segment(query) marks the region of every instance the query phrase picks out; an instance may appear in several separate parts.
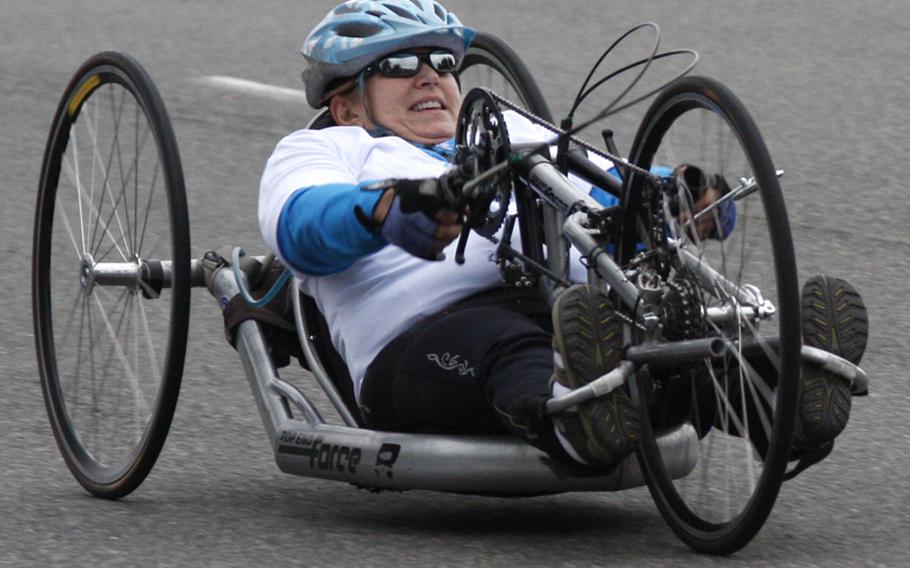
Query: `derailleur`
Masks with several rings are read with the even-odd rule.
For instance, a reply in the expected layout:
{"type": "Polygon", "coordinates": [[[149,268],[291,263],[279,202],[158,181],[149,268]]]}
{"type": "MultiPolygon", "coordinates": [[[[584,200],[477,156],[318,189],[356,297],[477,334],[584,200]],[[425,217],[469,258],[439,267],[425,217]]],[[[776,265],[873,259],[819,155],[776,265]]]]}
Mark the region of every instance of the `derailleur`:
{"type": "Polygon", "coordinates": [[[656,341],[680,341],[705,337],[708,329],[704,299],[700,291],[695,275],[686,269],[672,270],[669,253],[663,249],[641,252],[629,264],[626,274],[629,279],[636,284],[641,296],[642,304],[638,309],[655,314],[658,325],[652,331],[656,341]]]}

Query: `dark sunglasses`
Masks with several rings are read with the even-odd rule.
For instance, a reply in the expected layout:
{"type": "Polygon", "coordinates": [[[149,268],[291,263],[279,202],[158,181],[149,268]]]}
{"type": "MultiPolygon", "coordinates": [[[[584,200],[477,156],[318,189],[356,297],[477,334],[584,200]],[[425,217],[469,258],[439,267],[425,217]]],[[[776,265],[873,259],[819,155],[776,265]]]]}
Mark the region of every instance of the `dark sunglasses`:
{"type": "Polygon", "coordinates": [[[394,78],[400,78],[413,77],[419,73],[421,62],[426,63],[439,74],[446,74],[455,72],[458,68],[460,62],[454,54],[447,51],[438,50],[427,53],[400,52],[386,57],[375,62],[365,68],[364,73],[368,77],[380,72],[383,76],[394,78]]]}

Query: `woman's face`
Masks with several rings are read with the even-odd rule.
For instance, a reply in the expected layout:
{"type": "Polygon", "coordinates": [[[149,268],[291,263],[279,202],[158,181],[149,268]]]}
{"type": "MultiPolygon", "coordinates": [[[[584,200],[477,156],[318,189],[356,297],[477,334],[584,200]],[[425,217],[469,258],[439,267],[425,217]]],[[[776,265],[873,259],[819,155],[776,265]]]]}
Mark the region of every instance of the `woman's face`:
{"type": "Polygon", "coordinates": [[[374,120],[397,135],[410,141],[427,144],[436,144],[452,138],[455,134],[457,119],[461,103],[461,94],[453,73],[439,74],[429,65],[423,61],[416,76],[404,78],[390,78],[378,73],[366,80],[365,91],[371,115],[374,120]]]}

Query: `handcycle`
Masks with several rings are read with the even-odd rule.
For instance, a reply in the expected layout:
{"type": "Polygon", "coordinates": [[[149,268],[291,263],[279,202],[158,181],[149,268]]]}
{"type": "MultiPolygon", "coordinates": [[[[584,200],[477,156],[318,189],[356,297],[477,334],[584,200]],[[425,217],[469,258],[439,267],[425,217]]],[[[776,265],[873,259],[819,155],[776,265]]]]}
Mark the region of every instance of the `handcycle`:
{"type": "MultiPolygon", "coordinates": [[[[624,360],[615,371],[547,405],[553,414],[625,384],[645,417],[638,454],[598,473],[561,465],[521,440],[502,436],[432,435],[377,431],[364,428],[315,303],[288,287],[273,287],[292,302],[293,332],[309,373],[338,411],[342,424],[328,423],[302,390],[280,377],[269,335],[270,320],[244,319],[232,329],[233,345],[239,353],[279,468],[284,472],[339,481],[374,489],[421,489],[462,493],[521,496],[576,491],[613,491],[647,485],[661,513],[680,538],[696,550],[728,555],[750,542],[768,516],[787,472],[795,420],[799,361],[806,360],[848,377],[856,393],[866,390],[863,370],[834,355],[801,345],[796,263],[778,177],[757,128],[737,98],[716,80],[682,76],[660,92],[644,115],[627,159],[621,157],[608,136],[601,150],[571,135],[570,120],[557,127],[532,77],[515,53],[493,36],[480,33],[462,65],[461,83],[498,81],[495,90],[471,90],[464,99],[457,136],[466,178],[461,197],[471,204],[467,227],[479,238],[498,239],[496,260],[511,287],[537,287],[550,303],[569,282],[570,249],[583,259],[589,282],[607,289],[624,323],[624,360]],[[724,196],[708,209],[692,211],[697,182],[660,172],[659,166],[691,166],[725,180],[724,196]],[[549,144],[511,145],[503,112],[516,112],[554,133],[555,156],[549,144]],[[736,229],[715,239],[701,238],[693,226],[704,215],[717,215],[724,203],[735,203],[736,229]],[[604,207],[566,177],[570,173],[619,198],[618,205],[604,207]],[[615,178],[591,159],[592,153],[612,162],[619,173],[615,178]],[[521,247],[513,248],[508,237],[516,228],[521,247]]],[[[164,104],[147,72],[128,55],[105,51],[87,60],[67,86],[53,121],[41,171],[33,247],[33,314],[42,387],[54,434],[69,469],[86,490],[99,497],[120,498],[137,489],[161,452],[175,408],[185,358],[191,287],[207,287],[223,310],[272,267],[272,258],[211,252],[196,260],[190,257],[189,224],[179,152],[164,104]]],[[[645,68],[659,55],[656,49],[636,66],[645,68]]]]}

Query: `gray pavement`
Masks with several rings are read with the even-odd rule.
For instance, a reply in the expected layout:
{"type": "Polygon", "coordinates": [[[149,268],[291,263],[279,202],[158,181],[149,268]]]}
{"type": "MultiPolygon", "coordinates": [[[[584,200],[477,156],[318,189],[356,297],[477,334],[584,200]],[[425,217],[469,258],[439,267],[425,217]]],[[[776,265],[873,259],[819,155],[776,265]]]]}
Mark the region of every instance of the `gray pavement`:
{"type": "MultiPolygon", "coordinates": [[[[41,158],[55,104],[71,74],[90,55],[105,48],[127,51],[143,62],[159,85],[174,122],[187,180],[194,255],[228,242],[261,251],[254,213],[259,174],[274,144],[283,134],[305,124],[312,111],[296,103],[220,89],[195,81],[202,76],[227,75],[288,88],[300,88],[298,43],[335,1],[220,1],[8,0],[0,4],[0,287],[0,309],[5,327],[0,352],[0,566],[141,566],[399,565],[568,566],[903,566],[910,563],[910,427],[905,416],[910,405],[906,354],[910,348],[908,201],[903,163],[910,122],[906,62],[910,49],[910,3],[881,0],[861,4],[842,0],[707,2],[573,0],[564,2],[452,0],[447,5],[465,21],[502,36],[525,57],[557,114],[566,110],[572,94],[597,54],[625,29],[643,20],[658,21],[664,32],[663,46],[696,48],[703,56],[697,72],[719,78],[741,96],[761,127],[777,166],[787,171],[784,183],[802,279],[821,270],[855,282],[869,306],[872,332],[863,366],[874,380],[870,396],[856,401],[849,425],[830,458],[784,487],[774,512],[755,542],[729,560],[695,556],[667,529],[646,491],[509,500],[415,492],[372,494],[347,485],[288,476],[277,470],[238,359],[223,339],[219,314],[205,291],[194,293],[190,348],[175,424],[156,469],[137,493],[118,503],[89,498],[69,475],[58,452],[45,415],[36,369],[29,288],[32,219],[41,158]]],[[[621,149],[627,149],[644,105],[611,119],[621,149]]]]}

